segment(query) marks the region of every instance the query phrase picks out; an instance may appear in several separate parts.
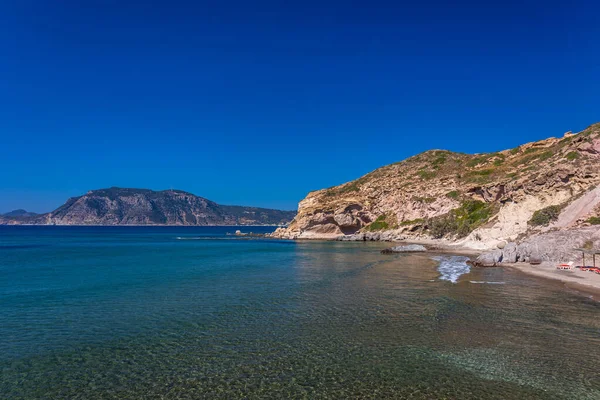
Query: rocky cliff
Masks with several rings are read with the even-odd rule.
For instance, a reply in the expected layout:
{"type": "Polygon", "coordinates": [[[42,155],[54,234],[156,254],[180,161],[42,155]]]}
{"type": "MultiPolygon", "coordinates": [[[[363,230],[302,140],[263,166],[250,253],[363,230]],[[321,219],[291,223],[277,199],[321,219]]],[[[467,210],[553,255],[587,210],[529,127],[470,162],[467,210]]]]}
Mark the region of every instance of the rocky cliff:
{"type": "Polygon", "coordinates": [[[514,149],[482,154],[464,154],[441,150],[431,150],[394,164],[382,167],[356,180],[334,187],[309,193],[299,204],[298,214],[288,228],[277,230],[273,236],[285,238],[312,238],[368,240],[437,239],[481,249],[493,248],[504,243],[552,231],[579,228],[599,224],[600,184],[600,124],[596,124],[576,134],[567,133],[561,138],[553,138],[526,144],[514,149]]]}
{"type": "Polygon", "coordinates": [[[295,215],[295,211],[283,211],[251,207],[233,206],[223,206],[211,201],[180,190],[155,191],[144,189],[114,188],[94,190],[82,196],[69,199],[66,203],[54,211],[46,214],[30,216],[0,216],[0,224],[37,224],[60,225],[263,225],[288,223],[295,215]]]}

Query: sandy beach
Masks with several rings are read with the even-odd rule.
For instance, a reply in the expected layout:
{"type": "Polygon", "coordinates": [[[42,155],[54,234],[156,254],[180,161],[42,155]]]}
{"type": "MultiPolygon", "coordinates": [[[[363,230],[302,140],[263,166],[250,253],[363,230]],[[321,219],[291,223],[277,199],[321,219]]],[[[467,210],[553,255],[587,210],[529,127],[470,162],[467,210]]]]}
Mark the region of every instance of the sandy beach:
{"type": "Polygon", "coordinates": [[[582,271],[576,268],[569,270],[560,270],[556,268],[556,263],[545,262],[540,265],[531,265],[527,263],[501,264],[502,266],[516,269],[524,273],[548,279],[557,280],[563,282],[566,287],[592,295],[595,299],[600,300],[600,275],[589,271],[582,271]]]}

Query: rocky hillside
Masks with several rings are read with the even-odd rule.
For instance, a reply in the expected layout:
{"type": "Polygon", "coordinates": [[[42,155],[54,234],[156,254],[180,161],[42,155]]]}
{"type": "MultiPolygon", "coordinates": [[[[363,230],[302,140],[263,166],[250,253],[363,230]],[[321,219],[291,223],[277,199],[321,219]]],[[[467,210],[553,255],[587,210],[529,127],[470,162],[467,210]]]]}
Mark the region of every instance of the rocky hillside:
{"type": "Polygon", "coordinates": [[[553,138],[526,144],[514,149],[482,154],[464,154],[441,150],[431,150],[397,163],[380,168],[356,180],[334,187],[313,192],[300,202],[297,216],[287,229],[277,229],[275,236],[286,238],[336,238],[362,240],[443,239],[481,249],[494,247],[506,241],[515,241],[531,235],[562,229],[573,229],[600,223],[598,216],[600,209],[600,124],[596,124],[576,134],[567,133],[561,138],[553,138]]]}
{"type": "Polygon", "coordinates": [[[283,211],[251,207],[233,206],[223,206],[201,197],[183,191],[175,190],[155,191],[143,189],[114,188],[93,190],[80,197],[71,198],[63,205],[54,211],[46,214],[30,216],[0,216],[0,224],[36,224],[59,225],[263,225],[288,223],[295,215],[295,211],[283,211]]]}

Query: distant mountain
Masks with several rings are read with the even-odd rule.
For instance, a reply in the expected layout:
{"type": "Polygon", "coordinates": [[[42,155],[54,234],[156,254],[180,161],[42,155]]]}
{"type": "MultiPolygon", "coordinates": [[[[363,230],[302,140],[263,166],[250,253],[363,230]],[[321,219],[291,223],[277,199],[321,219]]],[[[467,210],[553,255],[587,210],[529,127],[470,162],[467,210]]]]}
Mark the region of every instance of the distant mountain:
{"type": "Polygon", "coordinates": [[[23,209],[18,209],[1,215],[5,217],[34,217],[38,215],[37,213],[29,212],[23,209]]]}
{"type": "Polygon", "coordinates": [[[50,213],[32,216],[0,216],[0,224],[80,225],[184,225],[197,226],[220,225],[269,225],[286,224],[294,218],[296,212],[241,206],[224,206],[190,193],[178,190],[155,191],[146,189],[113,188],[93,190],[81,196],[68,199],[66,203],[50,213]]]}

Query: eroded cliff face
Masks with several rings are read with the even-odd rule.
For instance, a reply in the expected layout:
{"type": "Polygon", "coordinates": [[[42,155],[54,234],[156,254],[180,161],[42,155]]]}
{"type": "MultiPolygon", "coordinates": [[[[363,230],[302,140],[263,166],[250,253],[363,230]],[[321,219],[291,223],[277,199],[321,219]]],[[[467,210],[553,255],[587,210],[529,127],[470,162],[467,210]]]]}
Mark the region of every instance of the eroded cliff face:
{"type": "Polygon", "coordinates": [[[354,181],[338,186],[309,193],[300,203],[297,216],[287,229],[277,229],[274,236],[285,238],[317,238],[324,239],[341,238],[398,240],[431,238],[444,239],[478,248],[490,248],[501,242],[554,229],[567,229],[589,225],[590,218],[598,215],[600,175],[600,124],[596,124],[577,134],[568,133],[561,139],[552,138],[523,145],[515,149],[492,153],[469,155],[440,150],[428,151],[398,163],[380,168],[354,181]],[[535,212],[554,205],[561,212],[557,219],[553,214],[547,224],[531,224],[535,212]]]}
{"type": "Polygon", "coordinates": [[[51,213],[25,218],[0,218],[0,224],[97,225],[255,225],[288,223],[294,216],[296,212],[237,206],[223,206],[206,199],[187,192],[176,190],[155,191],[144,189],[109,188],[91,191],[82,196],[69,199],[65,204],[51,213]]]}

